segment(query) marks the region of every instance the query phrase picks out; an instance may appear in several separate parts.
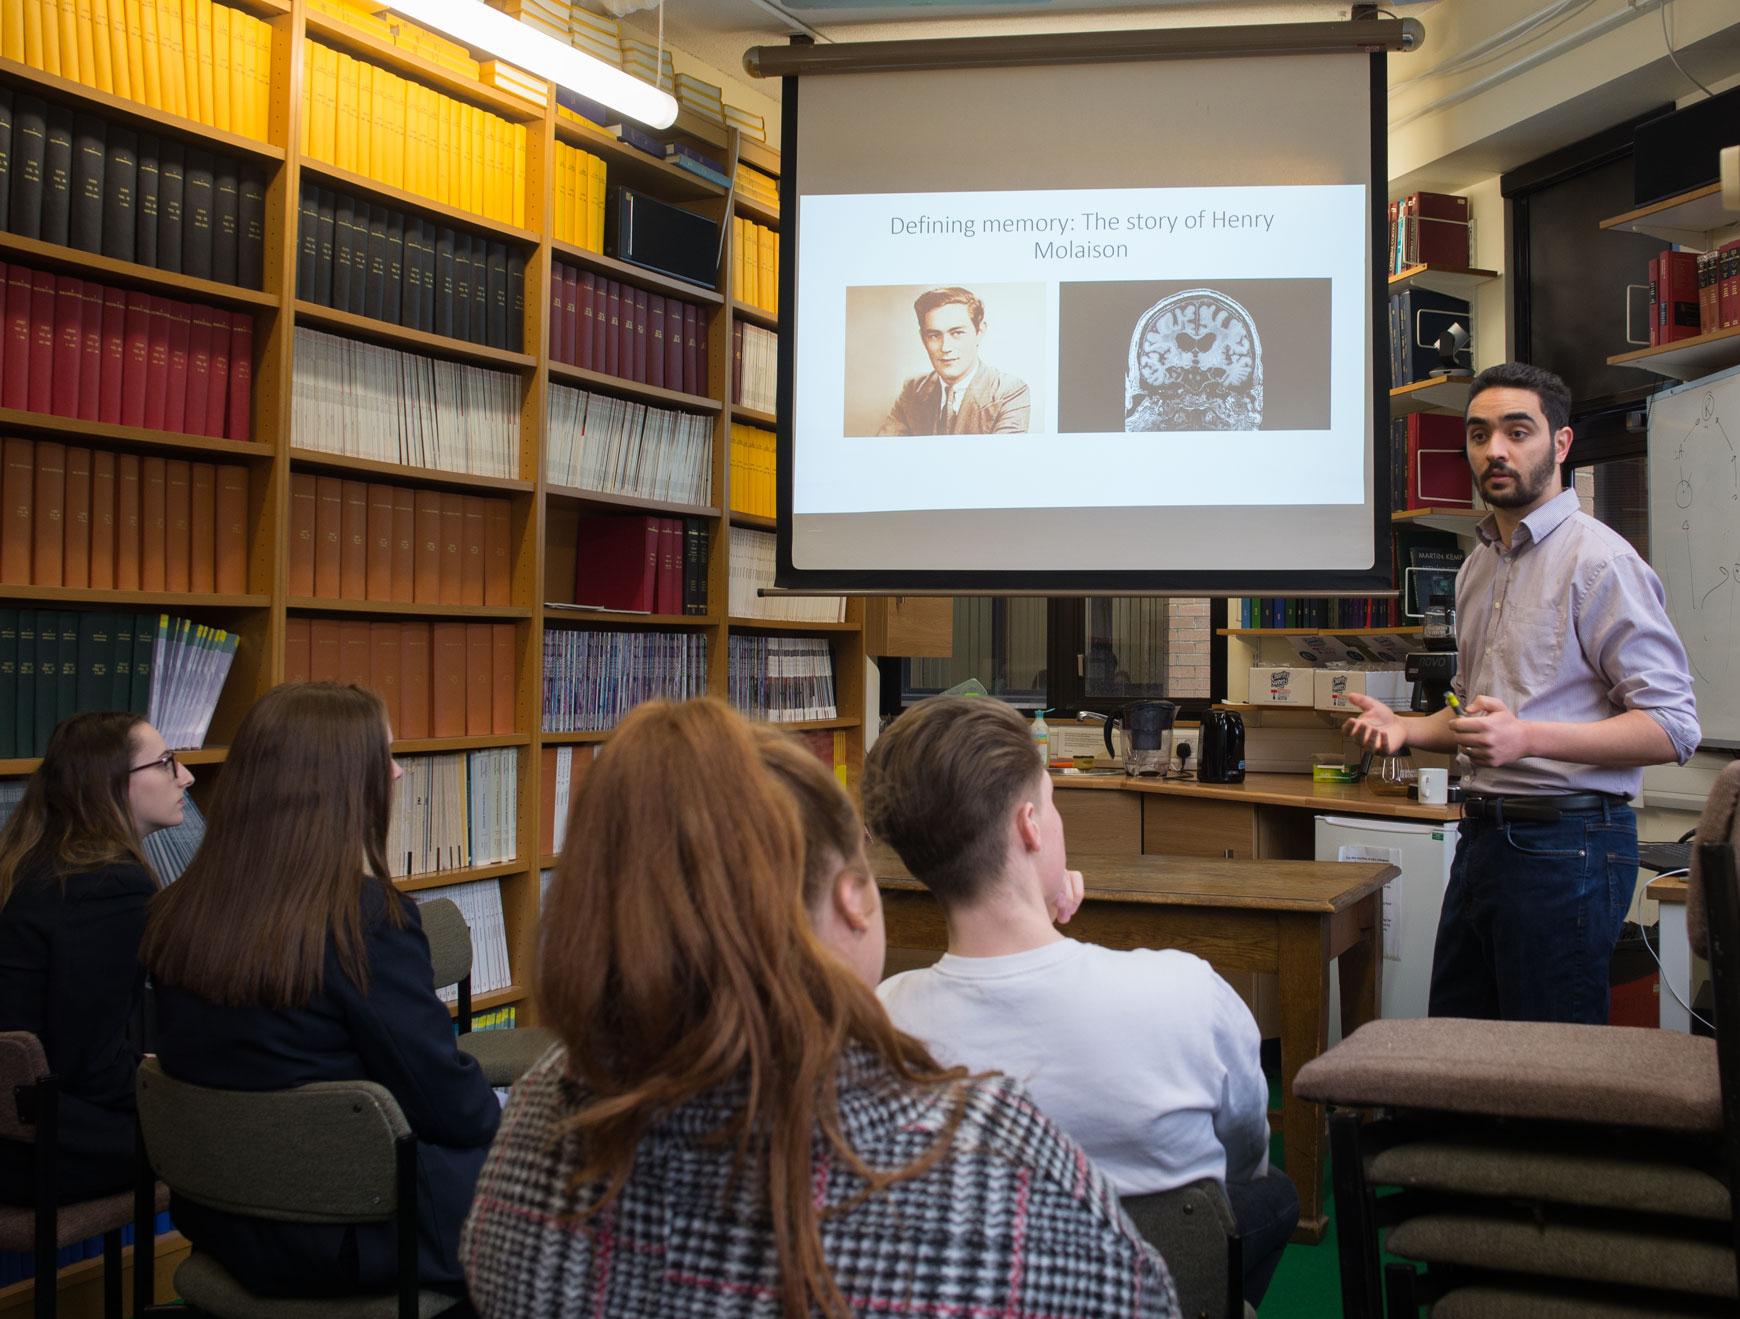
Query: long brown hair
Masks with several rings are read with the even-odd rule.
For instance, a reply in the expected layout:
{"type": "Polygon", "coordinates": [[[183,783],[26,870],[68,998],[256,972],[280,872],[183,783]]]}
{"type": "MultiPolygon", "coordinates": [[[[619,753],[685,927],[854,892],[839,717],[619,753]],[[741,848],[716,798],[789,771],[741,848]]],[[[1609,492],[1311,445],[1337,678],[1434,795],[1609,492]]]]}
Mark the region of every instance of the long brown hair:
{"type": "Polygon", "coordinates": [[[590,1093],[570,1121],[588,1160],[572,1187],[602,1179],[607,1189],[586,1215],[611,1205],[629,1177],[638,1143],[665,1113],[726,1082],[741,1079],[747,1099],[719,1136],[735,1148],[733,1176],[758,1163],[765,1179],[787,1317],[850,1314],[824,1257],[811,1183],[812,1143],[817,1126],[841,1160],[868,1183],[867,1196],[934,1166],[949,1148],[962,1100],[930,1151],[903,1169],[872,1170],[851,1150],[840,1129],[837,1081],[843,1054],[853,1045],[870,1050],[885,1067],[890,1088],[951,1086],[965,1073],[940,1069],[920,1044],[894,1028],[871,991],[813,935],[800,891],[805,861],[804,831],[792,796],[766,769],[747,721],[714,700],[644,704],[627,717],[591,768],[576,799],[546,918],[539,995],[545,1014],[567,1046],[570,1073],[590,1093]]]}
{"type": "Polygon", "coordinates": [[[141,846],[129,799],[131,759],[135,750],[134,729],[146,722],[140,715],[123,712],[100,711],[75,714],[60,722],[50,736],[42,762],[28,779],[23,797],[0,835],[0,908],[8,901],[22,868],[45,861],[63,887],[68,876],[126,859],[153,873],[141,846]]]}
{"type": "Polygon", "coordinates": [[[216,1003],[281,1009],[301,1005],[322,989],[326,939],[332,935],[341,969],[361,988],[368,977],[362,914],[364,885],[384,886],[388,921],[403,919],[387,875],[385,849],[393,784],[385,710],[378,696],[360,687],[323,682],[282,684],[263,695],[241,722],[213,795],[204,842],[181,878],[154,899],[141,948],[140,959],[156,978],[216,1003]]]}

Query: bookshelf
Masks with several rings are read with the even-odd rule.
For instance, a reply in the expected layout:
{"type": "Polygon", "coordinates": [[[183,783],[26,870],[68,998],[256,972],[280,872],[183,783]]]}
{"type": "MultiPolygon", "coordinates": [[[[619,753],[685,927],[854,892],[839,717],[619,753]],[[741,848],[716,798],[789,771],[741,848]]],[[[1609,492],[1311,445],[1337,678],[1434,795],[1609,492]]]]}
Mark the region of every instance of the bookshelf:
{"type": "MultiPolygon", "coordinates": [[[[230,6],[267,24],[268,111],[262,140],[0,57],[0,87],[189,148],[222,153],[261,173],[265,181],[262,288],[254,289],[0,230],[0,262],[252,317],[250,432],[244,441],[0,406],[0,435],[156,459],[243,465],[248,473],[244,590],[199,595],[30,584],[0,585],[0,609],[164,611],[235,631],[241,642],[203,747],[177,754],[200,773],[194,796],[203,798],[222,769],[227,742],[254,699],[287,676],[289,634],[317,622],[393,629],[466,623],[511,630],[512,732],[399,738],[393,753],[407,757],[516,751],[513,829],[515,859],[400,878],[397,887],[416,892],[485,878],[500,881],[513,984],[474,1001],[475,1008],[516,1005],[523,1025],[532,1019],[540,869],[554,863],[539,847],[546,753],[588,753],[610,737],[609,729],[544,732],[545,639],[549,635],[677,636],[705,643],[701,690],[727,698],[732,636],[773,643],[807,639],[830,655],[838,716],[786,724],[814,737],[832,737],[851,784],[857,781],[864,743],[864,602],[849,601],[844,621],[808,623],[732,616],[728,608],[732,525],[771,530],[771,519],[732,512],[729,457],[732,422],[772,430],[774,415],[737,406],[732,395],[732,328],[739,323],[777,330],[775,313],[736,299],[730,224],[735,214],[777,231],[778,212],[622,143],[608,131],[504,91],[305,0],[238,0],[230,6]],[[509,530],[508,602],[483,605],[336,597],[292,587],[293,478],[311,476],[507,502],[509,530]],[[523,311],[506,347],[493,347],[298,297],[304,185],[505,246],[524,267],[523,311]],[[297,425],[295,380],[311,363],[298,330],[501,377],[517,429],[502,476],[321,449],[297,425]],[[325,48],[524,131],[523,174],[510,223],[466,206],[435,200],[406,170],[304,149],[315,48],[325,48]],[[694,305],[707,338],[699,391],[672,389],[552,359],[551,274],[558,263],[634,289],[694,305]],[[551,399],[564,390],[686,418],[711,445],[705,499],[657,498],[550,479],[551,399]],[[626,184],[705,216],[723,227],[715,288],[700,287],[557,238],[557,144],[602,158],[608,184],[626,184]],[[589,567],[575,542],[581,520],[626,515],[687,519],[706,527],[706,612],[650,614],[568,607],[589,567]]],[[[685,113],[669,136],[777,176],[778,153],[685,113]]],[[[28,774],[36,759],[0,757],[0,778],[28,774]]]]}
{"type": "MultiPolygon", "coordinates": [[[[1740,213],[1725,208],[1719,183],[1700,187],[1600,221],[1600,230],[1644,234],[1687,249],[1706,252],[1740,236],[1740,213]]],[[[1740,363],[1740,327],[1731,327],[1607,357],[1608,365],[1633,366],[1682,381],[1691,381],[1740,363]]]]}
{"type": "Polygon", "coordinates": [[[1392,419],[1422,412],[1435,412],[1462,415],[1465,411],[1473,376],[1433,378],[1393,388],[1389,394],[1389,414],[1392,419]]]}

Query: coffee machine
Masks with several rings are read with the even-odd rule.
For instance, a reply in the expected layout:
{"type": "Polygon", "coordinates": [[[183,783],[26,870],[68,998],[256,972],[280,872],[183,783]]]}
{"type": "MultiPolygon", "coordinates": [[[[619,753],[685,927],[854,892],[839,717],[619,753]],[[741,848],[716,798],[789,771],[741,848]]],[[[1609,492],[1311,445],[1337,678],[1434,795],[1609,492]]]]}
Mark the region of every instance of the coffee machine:
{"type": "Polygon", "coordinates": [[[1457,661],[1454,606],[1440,601],[1428,606],[1424,613],[1423,636],[1424,651],[1407,654],[1405,665],[1405,677],[1414,684],[1409,708],[1417,713],[1432,714],[1443,708],[1457,672],[1457,661]]]}

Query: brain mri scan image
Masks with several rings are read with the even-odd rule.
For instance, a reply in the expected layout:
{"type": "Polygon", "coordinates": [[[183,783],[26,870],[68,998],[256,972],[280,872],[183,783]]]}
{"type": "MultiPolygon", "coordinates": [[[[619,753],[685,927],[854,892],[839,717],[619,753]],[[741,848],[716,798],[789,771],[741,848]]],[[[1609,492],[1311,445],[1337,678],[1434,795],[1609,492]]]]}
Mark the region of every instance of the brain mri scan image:
{"type": "Polygon", "coordinates": [[[1239,302],[1212,289],[1200,288],[1174,293],[1154,305],[1138,319],[1131,336],[1125,382],[1125,432],[1252,430],[1261,427],[1264,401],[1261,340],[1251,316],[1239,302]]]}

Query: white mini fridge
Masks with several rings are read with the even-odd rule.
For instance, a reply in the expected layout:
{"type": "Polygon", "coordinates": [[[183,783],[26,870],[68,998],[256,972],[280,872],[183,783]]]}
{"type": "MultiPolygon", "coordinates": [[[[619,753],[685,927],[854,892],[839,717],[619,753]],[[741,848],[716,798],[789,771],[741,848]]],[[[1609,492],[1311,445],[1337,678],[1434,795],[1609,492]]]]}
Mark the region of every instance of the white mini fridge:
{"type": "MultiPolygon", "coordinates": [[[[1319,860],[1374,860],[1395,863],[1402,871],[1382,892],[1383,950],[1380,1013],[1385,1018],[1424,1017],[1427,1011],[1433,949],[1443,896],[1448,882],[1457,836],[1455,823],[1406,822],[1380,818],[1321,815],[1315,819],[1315,857],[1319,860]]],[[[1330,976],[1330,1044],[1341,1039],[1339,980],[1333,967],[1330,976]]]]}

